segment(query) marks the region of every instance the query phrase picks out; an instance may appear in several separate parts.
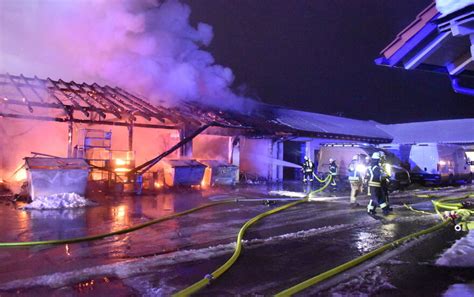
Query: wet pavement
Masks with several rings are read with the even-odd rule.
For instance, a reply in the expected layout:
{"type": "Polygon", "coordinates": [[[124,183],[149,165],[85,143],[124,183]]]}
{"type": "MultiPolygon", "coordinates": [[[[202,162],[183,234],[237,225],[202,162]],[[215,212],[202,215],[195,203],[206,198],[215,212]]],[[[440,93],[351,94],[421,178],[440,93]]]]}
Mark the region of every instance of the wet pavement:
{"type": "MultiPolygon", "coordinates": [[[[36,296],[40,295],[61,296],[167,296],[197,281],[224,263],[232,255],[236,235],[243,223],[258,214],[289,202],[277,200],[274,205],[267,206],[263,200],[271,198],[284,198],[279,193],[300,195],[308,190],[297,182],[274,186],[255,185],[230,188],[199,190],[182,189],[150,196],[87,197],[97,202],[96,206],[71,210],[21,210],[22,205],[0,200],[0,242],[59,239],[86,236],[118,230],[218,200],[239,198],[243,201],[225,204],[205,209],[131,233],[90,242],[67,245],[0,249],[0,296],[36,296]]],[[[361,207],[350,209],[347,189],[333,194],[326,191],[317,195],[316,201],[305,203],[266,218],[250,228],[245,237],[244,250],[236,264],[220,278],[198,294],[202,296],[237,295],[270,295],[375,249],[390,241],[434,225],[439,221],[435,215],[421,215],[403,208],[402,203],[412,203],[419,208],[430,210],[432,204],[425,198],[417,198],[416,194],[433,193],[446,196],[461,196],[474,190],[471,186],[437,189],[417,189],[393,194],[391,199],[395,214],[382,221],[366,216],[365,206],[368,201],[366,195],[360,198],[361,207]]],[[[439,267],[434,264],[437,258],[461,236],[450,228],[423,237],[365,263],[358,267],[306,291],[302,295],[371,295],[375,296],[440,295],[460,288],[466,292],[474,281],[474,268],[439,267]]]]}

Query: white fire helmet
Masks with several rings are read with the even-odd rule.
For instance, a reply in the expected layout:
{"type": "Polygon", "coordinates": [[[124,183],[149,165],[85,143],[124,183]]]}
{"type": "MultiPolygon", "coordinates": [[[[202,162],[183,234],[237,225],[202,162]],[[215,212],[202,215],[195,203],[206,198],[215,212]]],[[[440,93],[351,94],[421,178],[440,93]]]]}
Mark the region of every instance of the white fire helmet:
{"type": "Polygon", "coordinates": [[[352,159],[352,160],[357,161],[359,159],[358,155],[354,155],[352,159]]]}
{"type": "Polygon", "coordinates": [[[331,163],[335,161],[334,159],[330,158],[329,161],[329,163],[331,163]]]}
{"type": "Polygon", "coordinates": [[[308,156],[304,156],[304,160],[306,161],[309,160],[308,156]]]}
{"type": "Polygon", "coordinates": [[[371,158],[374,159],[380,159],[380,153],[379,152],[375,152],[373,153],[371,158]]]}

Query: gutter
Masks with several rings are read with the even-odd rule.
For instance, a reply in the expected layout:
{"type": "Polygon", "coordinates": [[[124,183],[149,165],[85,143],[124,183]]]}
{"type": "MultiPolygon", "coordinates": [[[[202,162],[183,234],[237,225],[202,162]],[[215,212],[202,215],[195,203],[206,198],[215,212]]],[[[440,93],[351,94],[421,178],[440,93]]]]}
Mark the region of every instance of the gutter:
{"type": "Polygon", "coordinates": [[[466,95],[470,96],[474,96],[474,89],[472,88],[465,87],[460,85],[459,80],[459,78],[455,76],[449,76],[449,78],[450,78],[453,90],[457,93],[466,95]]]}

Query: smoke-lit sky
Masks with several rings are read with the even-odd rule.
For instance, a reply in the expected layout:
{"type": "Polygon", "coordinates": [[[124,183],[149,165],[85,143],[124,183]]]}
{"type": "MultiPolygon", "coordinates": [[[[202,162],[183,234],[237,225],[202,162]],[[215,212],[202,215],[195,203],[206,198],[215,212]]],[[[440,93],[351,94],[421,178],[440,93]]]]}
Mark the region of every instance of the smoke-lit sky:
{"type": "Polygon", "coordinates": [[[447,76],[425,72],[407,71],[376,66],[373,61],[382,49],[429,4],[430,0],[215,0],[90,0],[0,0],[0,72],[81,81],[92,81],[121,86],[140,93],[155,101],[201,100],[221,106],[240,108],[252,106],[244,97],[257,98],[264,102],[315,112],[333,114],[388,123],[469,117],[474,117],[474,98],[453,93],[447,76]]]}
{"type": "Polygon", "coordinates": [[[292,0],[185,0],[192,8],[191,21],[195,23],[199,21],[210,24],[214,30],[214,38],[209,48],[217,63],[227,66],[233,70],[235,77],[234,85],[268,103],[283,105],[298,109],[331,114],[341,113],[346,116],[364,119],[370,119],[386,123],[474,117],[474,98],[453,93],[448,76],[426,72],[387,68],[375,65],[373,61],[381,50],[429,4],[431,0],[292,0]]]}

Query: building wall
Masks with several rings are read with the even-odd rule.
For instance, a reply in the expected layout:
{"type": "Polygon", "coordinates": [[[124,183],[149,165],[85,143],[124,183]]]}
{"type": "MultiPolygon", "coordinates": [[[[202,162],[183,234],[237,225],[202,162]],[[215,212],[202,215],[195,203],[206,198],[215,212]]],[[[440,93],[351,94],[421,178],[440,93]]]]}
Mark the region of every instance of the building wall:
{"type": "Polygon", "coordinates": [[[266,179],[271,177],[271,153],[272,139],[254,139],[242,137],[240,141],[240,171],[245,174],[266,179]]]}
{"type": "Polygon", "coordinates": [[[230,158],[230,151],[232,143],[231,140],[233,138],[225,136],[205,135],[198,135],[193,141],[193,158],[197,159],[212,160],[219,160],[229,162],[230,158]]]}
{"type": "MultiPolygon", "coordinates": [[[[31,152],[37,152],[62,157],[67,157],[68,142],[68,125],[65,123],[12,119],[3,118],[0,123],[0,178],[9,181],[13,179],[12,175],[14,171],[24,163],[23,158],[31,156],[31,152]]],[[[135,127],[133,137],[133,149],[135,152],[136,164],[141,164],[155,157],[171,147],[179,141],[179,134],[177,130],[138,128],[135,127]]],[[[87,128],[94,129],[100,129],[112,132],[112,150],[128,150],[128,128],[119,126],[90,126],[79,124],[74,124],[73,146],[83,142],[79,139],[81,129],[87,128]]],[[[179,158],[179,152],[177,151],[169,156],[169,158],[179,158]]]]}
{"type": "Polygon", "coordinates": [[[31,152],[38,152],[63,157],[67,157],[67,125],[61,123],[36,121],[2,118],[0,122],[0,159],[1,161],[0,174],[1,179],[11,182],[16,180],[18,176],[14,176],[14,172],[24,164],[23,157],[31,156],[31,152]]]}

